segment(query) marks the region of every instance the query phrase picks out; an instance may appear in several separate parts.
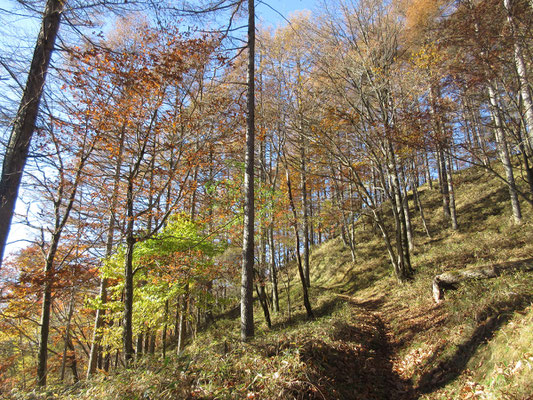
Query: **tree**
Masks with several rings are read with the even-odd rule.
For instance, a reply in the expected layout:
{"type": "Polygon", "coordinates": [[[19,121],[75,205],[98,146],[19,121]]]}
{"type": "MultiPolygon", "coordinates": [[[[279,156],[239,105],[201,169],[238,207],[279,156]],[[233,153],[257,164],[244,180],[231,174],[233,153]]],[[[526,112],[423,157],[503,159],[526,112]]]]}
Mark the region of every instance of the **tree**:
{"type": "Polygon", "coordinates": [[[523,48],[519,35],[519,31],[514,14],[516,1],[508,0],[503,0],[503,4],[507,15],[507,21],[510,28],[514,49],[514,59],[519,82],[519,88],[521,97],[523,102],[524,116],[529,146],[529,151],[533,154],[533,103],[526,65],[523,48]]]}
{"type": "MultiPolygon", "coordinates": [[[[81,185],[85,173],[84,169],[88,159],[93,152],[98,136],[87,130],[82,130],[81,134],[67,130],[73,136],[74,140],[67,140],[51,131],[52,147],[56,150],[51,155],[57,157],[57,177],[52,178],[52,181],[56,181],[57,189],[55,194],[51,193],[53,206],[53,219],[45,257],[44,274],[45,272],[40,329],[40,334],[37,371],[37,382],[39,386],[46,386],[48,342],[53,285],[55,281],[55,275],[57,271],[56,258],[62,235],[68,222],[76,200],[78,191],[81,185]],[[69,147],[75,149],[73,160],[67,159],[69,147]]],[[[62,131],[60,124],[58,131],[63,134],[67,133],[62,131]]],[[[50,192],[50,188],[44,189],[50,192]]]]}
{"type": "Polygon", "coordinates": [[[0,269],[12,219],[19,188],[30,145],[35,128],[40,102],[52,53],[59,28],[65,0],[47,0],[39,35],[36,43],[25,89],[13,124],[13,128],[3,161],[3,166],[0,181],[0,237],[0,269]]]}
{"type": "Polygon", "coordinates": [[[498,104],[496,99],[495,89],[489,85],[488,87],[489,99],[491,106],[491,114],[494,124],[494,128],[497,146],[501,161],[504,167],[508,189],[512,207],[513,220],[515,224],[521,224],[522,220],[521,208],[518,198],[513,169],[509,152],[508,144],[502,121],[498,104]]]}
{"type": "Polygon", "coordinates": [[[244,193],[245,201],[244,214],[243,252],[242,271],[241,294],[241,338],[244,342],[254,336],[253,306],[254,252],[254,233],[255,229],[254,190],[255,136],[255,0],[248,0],[248,40],[247,44],[248,52],[247,79],[247,117],[245,166],[244,193]]]}
{"type": "Polygon", "coordinates": [[[394,16],[392,6],[378,1],[369,1],[364,3],[340,2],[341,17],[333,16],[316,31],[317,41],[321,44],[317,48],[317,77],[323,88],[319,90],[323,104],[322,127],[316,133],[314,140],[323,145],[343,168],[372,216],[382,232],[393,267],[399,280],[407,280],[412,273],[407,232],[407,225],[399,176],[400,171],[399,153],[405,145],[398,122],[399,100],[393,73],[399,54],[399,41],[401,28],[394,16]],[[395,253],[382,216],[382,207],[370,190],[370,165],[374,166],[380,185],[380,189],[389,202],[394,221],[395,253]]]}
{"type": "MultiPolygon", "coordinates": [[[[120,225],[125,243],[124,250],[124,302],[123,337],[124,355],[127,364],[133,359],[134,269],[133,263],[135,247],[155,234],[165,225],[165,221],[180,205],[189,189],[189,183],[198,158],[197,154],[203,151],[194,136],[194,121],[199,109],[195,102],[192,76],[208,65],[217,42],[212,40],[190,38],[171,27],[150,28],[144,24],[141,31],[137,30],[133,37],[122,37],[114,48],[106,47],[106,43],[84,49],[77,57],[84,65],[85,75],[80,77],[80,90],[89,90],[82,98],[94,103],[98,111],[90,113],[91,125],[96,129],[105,131],[105,144],[101,149],[102,158],[116,161],[114,177],[110,178],[114,187],[119,175],[120,191],[119,200],[124,206],[120,213],[123,222],[120,225]],[[117,130],[121,139],[117,141],[117,130]]],[[[111,216],[116,201],[111,198],[111,216]]]]}

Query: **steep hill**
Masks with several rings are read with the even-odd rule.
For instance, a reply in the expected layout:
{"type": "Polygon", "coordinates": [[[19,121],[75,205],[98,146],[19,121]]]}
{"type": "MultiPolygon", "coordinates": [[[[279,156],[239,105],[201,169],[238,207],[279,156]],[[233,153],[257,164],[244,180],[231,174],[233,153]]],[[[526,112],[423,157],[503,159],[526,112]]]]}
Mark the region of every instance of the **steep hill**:
{"type": "MultiPolygon", "coordinates": [[[[368,227],[362,229],[357,261],[352,264],[350,252],[343,248],[341,240],[328,243],[313,253],[314,276],[317,283],[340,291],[368,315],[374,315],[379,323],[386,327],[389,340],[385,342],[391,349],[392,370],[408,384],[409,392],[405,398],[449,399],[453,398],[505,399],[530,398],[533,394],[533,319],[531,271],[533,267],[533,232],[531,224],[531,207],[524,205],[529,223],[518,226],[512,226],[506,188],[494,178],[476,169],[461,171],[457,178],[457,203],[460,228],[455,232],[444,228],[439,193],[426,187],[422,189],[421,196],[430,225],[431,239],[425,236],[420,221],[415,222],[417,243],[412,262],[416,270],[414,281],[401,286],[393,279],[378,237],[372,235],[368,227]],[[472,280],[459,283],[456,291],[447,291],[443,302],[437,306],[432,298],[431,288],[434,276],[447,271],[459,271],[482,266],[495,267],[501,275],[493,279],[472,280]]],[[[387,398],[401,398],[398,394],[392,394],[387,398]]]]}
{"type": "MultiPolygon", "coordinates": [[[[533,399],[533,272],[533,231],[531,207],[523,204],[526,223],[518,227],[511,224],[506,188],[490,175],[473,168],[460,172],[456,178],[459,231],[444,228],[439,191],[421,187],[421,196],[432,237],[425,236],[417,213],[413,212],[416,247],[411,260],[416,272],[413,281],[401,285],[394,279],[381,239],[367,222],[357,225],[358,242],[355,262],[339,237],[314,249],[312,256],[312,280],[311,297],[316,317],[314,321],[306,321],[299,283],[295,274],[282,274],[282,311],[273,316],[273,327],[269,331],[263,321],[261,310],[257,308],[258,331],[254,340],[244,344],[239,341],[238,322],[235,315],[218,319],[179,355],[169,352],[166,358],[145,359],[132,369],[113,376],[102,376],[69,389],[49,388],[46,396],[79,399],[291,399],[533,399]],[[444,301],[437,305],[432,298],[432,284],[435,274],[481,266],[496,266],[501,272],[497,278],[465,281],[446,291],[444,301]]],[[[45,398],[35,393],[34,398],[45,398]]]]}

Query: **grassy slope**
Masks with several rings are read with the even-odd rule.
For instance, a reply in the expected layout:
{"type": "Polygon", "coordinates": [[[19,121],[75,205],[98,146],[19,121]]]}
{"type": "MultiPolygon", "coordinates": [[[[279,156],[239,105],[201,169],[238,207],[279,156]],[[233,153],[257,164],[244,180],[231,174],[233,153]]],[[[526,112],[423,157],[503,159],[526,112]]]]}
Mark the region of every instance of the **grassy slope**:
{"type": "Polygon", "coordinates": [[[49,388],[63,398],[90,399],[174,399],[178,398],[229,399],[253,398],[258,399],[407,399],[416,398],[439,399],[520,399],[533,394],[533,294],[532,273],[514,272],[495,279],[465,282],[455,291],[447,292],[445,301],[437,307],[431,299],[431,282],[434,275],[447,270],[477,265],[514,263],[520,261],[533,264],[533,231],[531,207],[524,205],[526,223],[519,227],[512,227],[506,189],[497,181],[484,173],[471,169],[462,172],[456,177],[459,232],[444,229],[438,191],[422,188],[421,196],[433,238],[426,238],[415,212],[416,246],[412,261],[417,273],[413,282],[401,285],[393,277],[380,238],[372,233],[370,226],[359,225],[357,260],[352,262],[349,250],[337,238],[314,250],[312,257],[312,301],[317,317],[315,321],[306,321],[298,281],[293,277],[291,283],[291,320],[287,316],[286,276],[283,277],[282,312],[273,317],[273,330],[266,330],[260,309],[256,310],[258,332],[253,342],[242,344],[238,339],[238,322],[234,319],[220,319],[197,339],[182,356],[171,355],[165,360],[158,359],[146,360],[138,368],[110,377],[103,376],[68,390],[49,388]]]}
{"type": "Polygon", "coordinates": [[[373,302],[368,310],[380,316],[387,326],[393,349],[393,369],[404,379],[409,381],[412,396],[431,399],[465,398],[512,399],[533,397],[533,285],[531,272],[512,272],[495,279],[465,282],[459,285],[458,291],[446,293],[446,300],[439,307],[431,301],[431,282],[434,275],[450,270],[471,266],[492,265],[533,265],[533,232],[531,207],[523,204],[527,222],[519,227],[510,225],[511,216],[507,190],[499,181],[478,170],[471,169],[461,172],[456,179],[457,190],[456,194],[460,229],[457,233],[444,228],[439,192],[424,187],[421,194],[433,238],[425,237],[420,220],[415,218],[416,236],[416,248],[412,260],[417,275],[412,283],[399,286],[391,276],[380,240],[367,235],[358,250],[358,260],[352,265],[349,253],[339,241],[327,244],[314,253],[315,276],[320,284],[350,293],[356,302],[373,302]]]}

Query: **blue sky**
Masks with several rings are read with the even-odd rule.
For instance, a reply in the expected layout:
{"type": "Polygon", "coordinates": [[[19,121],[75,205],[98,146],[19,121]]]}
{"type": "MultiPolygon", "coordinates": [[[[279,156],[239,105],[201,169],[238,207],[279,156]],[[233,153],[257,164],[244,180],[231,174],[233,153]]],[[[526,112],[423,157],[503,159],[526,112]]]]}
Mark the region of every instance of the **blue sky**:
{"type": "MultiPolygon", "coordinates": [[[[28,56],[30,55],[39,26],[39,18],[28,19],[21,15],[15,17],[5,12],[13,9],[16,4],[16,0],[0,0],[0,19],[6,24],[0,27],[0,35],[7,39],[9,44],[7,49],[0,46],[4,57],[9,57],[8,52],[14,51],[19,53],[20,56],[21,51],[28,52],[28,56]]],[[[289,19],[291,14],[297,11],[306,10],[312,11],[317,9],[322,0],[256,0],[256,13],[259,24],[263,25],[282,26],[286,24],[284,18],[289,19]]],[[[11,229],[9,240],[11,244],[6,250],[6,255],[26,244],[26,242],[18,242],[22,239],[28,239],[28,229],[18,224],[14,224],[11,229]]],[[[17,213],[21,214],[25,214],[26,208],[22,202],[18,200],[17,205],[17,213]]],[[[6,72],[2,69],[0,74],[0,78],[6,72]]],[[[3,46],[7,45],[4,41],[3,46]]]]}
{"type": "Polygon", "coordinates": [[[286,18],[288,18],[292,12],[306,9],[311,11],[316,10],[321,0],[258,0],[256,4],[256,14],[259,20],[267,24],[275,26],[287,24],[279,14],[272,10],[272,8],[276,10],[286,18]]]}

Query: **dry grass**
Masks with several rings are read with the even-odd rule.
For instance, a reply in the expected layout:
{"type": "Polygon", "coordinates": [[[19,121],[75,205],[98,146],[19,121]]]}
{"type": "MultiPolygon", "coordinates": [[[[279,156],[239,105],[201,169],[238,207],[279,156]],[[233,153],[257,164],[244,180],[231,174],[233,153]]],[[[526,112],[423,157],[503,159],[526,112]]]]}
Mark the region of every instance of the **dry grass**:
{"type": "MultiPolygon", "coordinates": [[[[430,399],[467,398],[518,399],[533,395],[533,360],[529,349],[533,348],[533,325],[531,319],[531,305],[533,297],[532,272],[520,272],[521,267],[533,265],[533,231],[531,206],[522,203],[525,222],[519,226],[512,225],[507,189],[497,180],[479,170],[470,169],[461,172],[457,178],[457,208],[460,227],[458,231],[444,230],[439,190],[422,189],[421,194],[432,235],[431,240],[424,235],[419,217],[415,214],[416,249],[411,260],[417,273],[412,283],[401,285],[393,279],[385,258],[384,249],[378,242],[369,241],[359,244],[357,262],[343,265],[342,278],[339,273],[325,277],[323,270],[316,273],[323,279],[327,279],[351,293],[360,301],[372,299],[381,301],[380,310],[390,330],[395,353],[394,366],[399,376],[410,381],[419,397],[430,399]],[[482,265],[496,265],[505,269],[501,276],[493,280],[471,281],[460,284],[457,291],[449,292],[443,305],[436,306],[431,299],[431,283],[434,276],[444,271],[482,265]],[[349,283],[344,280],[345,276],[351,277],[349,283]]],[[[349,251],[344,249],[345,258],[349,251]]]]}
{"type": "Polygon", "coordinates": [[[100,377],[78,388],[49,390],[63,398],[90,399],[160,399],[183,398],[219,399],[460,399],[524,399],[533,394],[533,294],[532,273],[515,270],[495,279],[464,282],[454,291],[446,292],[444,304],[434,305],[431,295],[431,283],[434,276],[447,270],[484,265],[531,265],[533,256],[533,217],[531,207],[523,203],[525,223],[519,227],[510,224],[510,210],[505,189],[499,181],[478,170],[464,170],[456,177],[459,230],[454,232],[444,227],[439,191],[422,188],[421,195],[433,237],[427,238],[422,230],[419,215],[413,213],[417,249],[411,255],[416,277],[408,284],[399,284],[392,275],[385,249],[378,235],[373,235],[370,226],[358,226],[357,256],[355,262],[339,238],[314,249],[311,257],[313,286],[311,298],[317,317],[313,322],[306,319],[298,279],[291,274],[291,319],[288,318],[285,286],[282,282],[281,313],[273,316],[273,330],[266,329],[260,309],[256,309],[257,337],[245,345],[239,341],[238,320],[220,320],[197,338],[181,356],[171,354],[167,360],[157,359],[147,360],[136,369],[122,372],[112,377],[100,377]]]}

